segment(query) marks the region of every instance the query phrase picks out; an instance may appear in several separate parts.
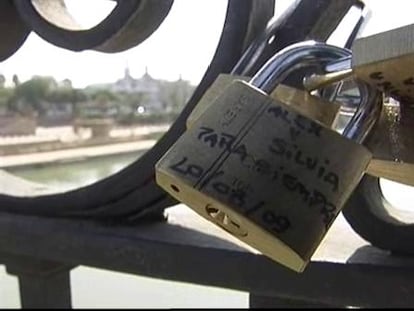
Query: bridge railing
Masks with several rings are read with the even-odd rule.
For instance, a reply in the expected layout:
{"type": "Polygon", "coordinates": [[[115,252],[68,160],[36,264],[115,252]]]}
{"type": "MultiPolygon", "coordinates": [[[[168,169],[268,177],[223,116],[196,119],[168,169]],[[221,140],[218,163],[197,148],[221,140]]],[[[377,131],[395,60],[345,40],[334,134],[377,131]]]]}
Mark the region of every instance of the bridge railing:
{"type": "Polygon", "coordinates": [[[279,265],[260,254],[255,253],[224,232],[206,222],[190,210],[180,205],[167,210],[168,220],[131,226],[108,224],[93,221],[60,219],[0,213],[0,262],[6,266],[7,272],[18,277],[22,308],[57,308],[71,307],[70,269],[81,265],[161,279],[239,290],[250,293],[250,307],[409,307],[414,305],[414,259],[397,257],[369,245],[355,234],[340,216],[304,273],[299,274],[279,265]]]}

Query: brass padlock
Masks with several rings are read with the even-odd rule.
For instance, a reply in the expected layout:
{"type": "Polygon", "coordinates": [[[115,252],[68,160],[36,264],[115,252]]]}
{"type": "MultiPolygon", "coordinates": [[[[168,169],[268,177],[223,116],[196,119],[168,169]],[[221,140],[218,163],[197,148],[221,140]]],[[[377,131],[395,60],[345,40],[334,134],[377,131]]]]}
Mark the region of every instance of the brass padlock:
{"type": "Polygon", "coordinates": [[[368,167],[367,172],[373,176],[386,178],[391,180],[409,185],[414,186],[414,109],[411,105],[403,105],[390,99],[384,106],[379,121],[374,128],[371,135],[366,141],[366,145],[374,155],[368,167]]]}
{"type": "Polygon", "coordinates": [[[307,77],[304,84],[308,90],[320,88],[350,76],[354,76],[367,82],[384,92],[386,96],[380,119],[367,140],[366,145],[374,155],[368,167],[367,173],[377,177],[382,177],[402,183],[414,186],[414,141],[412,134],[414,127],[414,109],[413,105],[414,93],[414,46],[411,45],[414,28],[414,24],[358,39],[354,43],[352,49],[352,58],[343,59],[341,63],[333,63],[326,66],[327,74],[307,77]]]}
{"type": "MultiPolygon", "coordinates": [[[[414,107],[410,103],[397,101],[391,97],[384,97],[380,118],[363,144],[372,152],[373,157],[368,166],[367,170],[367,174],[377,177],[384,178],[409,185],[414,186],[414,138],[412,134],[414,129],[414,107]]],[[[335,93],[330,96],[336,98],[342,102],[346,102],[346,98],[340,94],[340,100],[335,93]]],[[[355,109],[351,101],[347,106],[351,109],[355,109]]]]}
{"type": "MultiPolygon", "coordinates": [[[[203,113],[216,98],[221,93],[236,79],[247,81],[251,79],[245,75],[253,70],[251,69],[256,67],[266,49],[271,41],[273,41],[280,31],[280,27],[283,27],[279,19],[273,19],[260,36],[256,37],[246,49],[243,55],[232,70],[230,74],[220,74],[213,83],[207,90],[186,120],[187,129],[203,113]]],[[[324,124],[335,127],[335,123],[339,114],[340,105],[334,102],[329,105],[320,99],[316,100],[309,93],[286,86],[280,85],[269,95],[283,101],[286,104],[297,106],[300,111],[312,119],[318,120],[324,124]],[[303,103],[308,104],[303,107],[303,103]]],[[[342,38],[345,39],[345,47],[348,47],[353,41],[360,28],[364,22],[367,11],[363,3],[358,2],[352,7],[360,12],[359,18],[353,26],[349,28],[350,32],[346,34],[342,33],[342,38]]],[[[295,8],[294,4],[291,9],[295,8]]]]}
{"type": "Polygon", "coordinates": [[[353,54],[352,63],[352,67],[355,74],[358,78],[365,81],[396,98],[405,102],[413,103],[414,99],[414,46],[412,46],[414,30],[414,24],[412,24],[356,40],[352,47],[353,54]]]}
{"type": "MultiPolygon", "coordinates": [[[[316,120],[329,127],[335,128],[338,119],[341,106],[339,102],[330,102],[322,98],[314,96],[305,91],[301,90],[281,84],[279,84],[270,94],[271,97],[293,107],[301,113],[309,118],[316,120]]],[[[211,106],[214,101],[233,81],[238,80],[249,81],[249,77],[226,74],[220,74],[210,87],[205,93],[186,120],[186,127],[188,128],[211,106]]]]}
{"type": "Polygon", "coordinates": [[[219,74],[218,76],[207,90],[203,95],[188,117],[186,121],[186,127],[189,128],[208,108],[222,92],[224,92],[227,87],[235,80],[243,80],[247,81],[250,80],[250,77],[240,76],[242,75],[226,74],[219,74]]]}
{"type": "Polygon", "coordinates": [[[414,28],[414,24],[406,26],[355,40],[352,46],[352,57],[345,57],[340,67],[333,65],[327,65],[327,74],[313,76],[306,78],[305,85],[308,90],[313,90],[343,79],[352,75],[368,83],[374,87],[398,100],[412,103],[414,100],[414,47],[411,43],[413,40],[414,28]]]}
{"type": "Polygon", "coordinates": [[[193,209],[202,216],[274,260],[296,271],[303,271],[335,218],[362,176],[371,158],[370,152],[359,143],[366,133],[359,133],[360,128],[369,129],[378,117],[380,109],[377,95],[364,98],[357,112],[344,133],[344,137],[319,123],[300,114],[293,108],[266,95],[299,64],[309,61],[333,59],[346,54],[343,49],[316,42],[307,42],[294,45],[279,52],[248,82],[234,81],[174,144],[156,165],[156,182],[173,196],[193,209]]]}

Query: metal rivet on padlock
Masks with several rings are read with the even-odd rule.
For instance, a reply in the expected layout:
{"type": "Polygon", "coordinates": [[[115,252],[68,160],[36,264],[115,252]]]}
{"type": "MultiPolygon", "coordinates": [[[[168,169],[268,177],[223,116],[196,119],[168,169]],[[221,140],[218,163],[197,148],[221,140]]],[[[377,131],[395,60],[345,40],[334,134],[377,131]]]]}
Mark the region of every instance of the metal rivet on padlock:
{"type": "Polygon", "coordinates": [[[358,183],[371,157],[370,152],[357,142],[361,141],[378,116],[380,109],[376,92],[364,94],[365,85],[360,85],[364,97],[358,110],[345,131],[345,137],[315,121],[304,116],[291,107],[266,95],[296,67],[310,62],[331,60],[348,54],[346,50],[315,42],[307,42],[292,46],[280,52],[264,66],[250,82],[234,81],[176,142],[156,165],[156,179],[158,184],[176,198],[186,204],[204,217],[274,260],[296,271],[303,271],[314,252],[347,199],[358,183]]]}

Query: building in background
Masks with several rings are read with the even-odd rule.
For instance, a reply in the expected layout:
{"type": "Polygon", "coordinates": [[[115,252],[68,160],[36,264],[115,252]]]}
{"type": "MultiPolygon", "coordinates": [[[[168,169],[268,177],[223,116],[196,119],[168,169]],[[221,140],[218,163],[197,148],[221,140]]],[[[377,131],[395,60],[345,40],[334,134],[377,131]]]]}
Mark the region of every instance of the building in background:
{"type": "Polygon", "coordinates": [[[129,110],[132,106],[132,110],[137,113],[154,114],[160,114],[181,111],[194,90],[194,86],[180,76],[176,81],[168,81],[156,79],[151,76],[146,68],[145,73],[139,78],[135,78],[131,75],[129,67],[127,65],[124,71],[124,76],[113,83],[103,84],[97,84],[91,85],[86,88],[87,91],[98,90],[108,90],[119,95],[124,101],[124,107],[121,109],[129,110]]]}

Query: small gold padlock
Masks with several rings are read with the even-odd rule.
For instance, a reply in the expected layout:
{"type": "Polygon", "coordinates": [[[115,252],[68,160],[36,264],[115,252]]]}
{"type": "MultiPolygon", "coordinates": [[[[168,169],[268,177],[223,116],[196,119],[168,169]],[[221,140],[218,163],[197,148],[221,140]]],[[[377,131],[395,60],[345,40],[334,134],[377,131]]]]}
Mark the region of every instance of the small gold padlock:
{"type": "Polygon", "coordinates": [[[414,47],[413,43],[414,24],[358,39],[354,43],[352,49],[352,58],[344,59],[341,66],[330,64],[327,74],[311,76],[305,79],[305,85],[308,90],[317,89],[350,76],[354,76],[365,81],[383,92],[387,95],[383,107],[380,119],[367,140],[366,145],[374,155],[368,167],[367,173],[377,177],[383,177],[395,181],[414,186],[414,139],[412,134],[414,130],[414,110],[413,106],[414,92],[414,47]]]}
{"type": "Polygon", "coordinates": [[[414,98],[414,45],[412,44],[414,35],[414,24],[413,24],[355,40],[352,46],[352,57],[344,58],[340,66],[327,64],[328,73],[321,75],[314,75],[305,79],[305,87],[309,90],[313,90],[343,79],[350,76],[354,76],[368,83],[382,92],[404,102],[413,102],[414,98]]]}
{"type": "Polygon", "coordinates": [[[359,78],[378,88],[382,91],[389,94],[399,100],[412,103],[414,100],[414,37],[414,24],[413,24],[363,38],[357,39],[352,46],[353,57],[352,58],[352,66],[354,74],[359,78]]]}
{"type": "MultiPolygon", "coordinates": [[[[332,223],[362,176],[371,158],[370,152],[358,142],[365,133],[350,133],[357,142],[344,137],[319,123],[300,114],[296,109],[270,97],[263,90],[269,90],[276,78],[269,69],[282,61],[284,68],[277,67],[276,73],[280,76],[287,73],[289,68],[312,55],[317,59],[322,55],[341,56],[342,49],[315,42],[304,42],[279,52],[251,81],[255,86],[243,81],[234,81],[176,142],[156,165],[156,182],[173,196],[195,210],[199,214],[274,260],[298,272],[303,271],[332,223]],[[290,63],[286,64],[286,56],[292,57],[290,63]]],[[[369,100],[364,100],[360,110],[373,115],[360,119],[358,112],[349,129],[359,128],[361,122],[375,122],[379,112],[375,95],[369,100]]]]}

